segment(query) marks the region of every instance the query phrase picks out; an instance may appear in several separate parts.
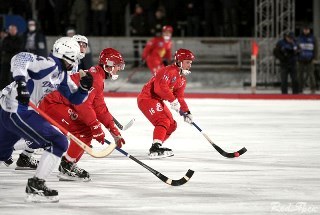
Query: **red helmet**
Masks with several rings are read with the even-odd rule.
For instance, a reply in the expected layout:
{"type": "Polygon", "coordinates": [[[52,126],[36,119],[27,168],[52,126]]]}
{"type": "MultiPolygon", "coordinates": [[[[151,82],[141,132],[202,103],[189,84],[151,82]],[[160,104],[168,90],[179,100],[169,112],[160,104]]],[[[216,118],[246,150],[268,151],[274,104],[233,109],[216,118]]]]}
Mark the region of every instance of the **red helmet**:
{"type": "Polygon", "coordinates": [[[125,63],[123,58],[121,54],[116,50],[112,48],[107,48],[103,50],[102,50],[99,57],[99,64],[110,66],[121,65],[121,69],[125,69],[124,68],[125,63]]]}
{"type": "Polygon", "coordinates": [[[162,32],[168,31],[172,33],[173,33],[173,27],[169,25],[165,25],[164,27],[163,25],[162,32]]]}
{"type": "Polygon", "coordinates": [[[194,54],[190,51],[186,49],[180,49],[176,51],[175,54],[175,60],[181,62],[184,60],[189,60],[193,61],[195,58],[194,54]]]}

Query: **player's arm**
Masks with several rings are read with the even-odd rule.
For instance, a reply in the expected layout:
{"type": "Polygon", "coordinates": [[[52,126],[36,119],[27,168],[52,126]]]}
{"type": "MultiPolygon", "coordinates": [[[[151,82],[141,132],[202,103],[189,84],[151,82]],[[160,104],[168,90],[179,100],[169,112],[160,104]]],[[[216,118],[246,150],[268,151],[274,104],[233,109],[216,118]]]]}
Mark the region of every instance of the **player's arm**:
{"type": "Polygon", "coordinates": [[[164,58],[168,61],[168,64],[170,64],[172,60],[172,44],[170,43],[167,48],[166,51],[164,58]]]}
{"type": "Polygon", "coordinates": [[[174,94],[180,104],[180,110],[184,112],[190,112],[187,104],[185,101],[184,90],[185,92],[186,84],[186,80],[185,80],[183,85],[179,88],[174,91],[174,94]]]}
{"type": "Polygon", "coordinates": [[[80,82],[79,87],[72,81],[70,76],[66,75],[61,83],[58,88],[58,91],[65,97],[73,104],[78,105],[82,103],[87,97],[88,96],[88,92],[92,86],[93,82],[93,78],[91,74],[90,73],[86,73],[86,75],[85,75],[80,78],[80,82]]]}
{"type": "Polygon", "coordinates": [[[117,145],[117,146],[121,148],[124,143],[125,145],[125,141],[122,137],[120,132],[117,127],[116,127],[114,122],[113,117],[109,111],[106,105],[104,100],[103,91],[102,91],[98,93],[94,100],[94,102],[93,106],[97,115],[97,119],[107,128],[114,139],[117,145]]]}
{"type": "Polygon", "coordinates": [[[170,72],[171,71],[167,71],[163,73],[161,73],[155,77],[154,86],[154,90],[156,94],[164,100],[166,100],[170,102],[173,102],[175,99],[175,97],[172,91],[169,86],[170,82],[175,78],[170,72]]]}
{"type": "Polygon", "coordinates": [[[143,48],[142,59],[145,60],[150,53],[154,44],[154,38],[150,40],[149,40],[146,45],[144,49],[143,48]]]}

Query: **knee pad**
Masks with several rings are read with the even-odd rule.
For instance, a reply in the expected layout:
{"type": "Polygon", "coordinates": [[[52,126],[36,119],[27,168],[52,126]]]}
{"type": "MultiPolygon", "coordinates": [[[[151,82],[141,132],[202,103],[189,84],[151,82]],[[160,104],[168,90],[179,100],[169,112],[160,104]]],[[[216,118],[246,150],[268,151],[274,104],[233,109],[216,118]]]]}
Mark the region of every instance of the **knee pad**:
{"type": "Polygon", "coordinates": [[[161,126],[165,128],[167,130],[169,129],[171,125],[170,120],[171,119],[166,118],[162,118],[158,120],[157,121],[155,126],[161,126]]]}
{"type": "Polygon", "coordinates": [[[167,134],[170,135],[176,130],[177,126],[177,124],[175,120],[174,119],[173,123],[171,123],[169,128],[167,130],[167,134]]]}

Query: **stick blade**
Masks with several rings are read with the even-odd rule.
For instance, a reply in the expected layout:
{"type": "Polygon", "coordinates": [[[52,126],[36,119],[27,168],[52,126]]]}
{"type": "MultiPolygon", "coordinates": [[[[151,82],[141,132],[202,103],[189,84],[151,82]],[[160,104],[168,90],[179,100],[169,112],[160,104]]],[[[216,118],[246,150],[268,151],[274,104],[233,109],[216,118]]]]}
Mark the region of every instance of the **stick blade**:
{"type": "Polygon", "coordinates": [[[230,158],[234,158],[238,157],[246,152],[247,150],[244,146],[243,148],[239,150],[236,152],[231,153],[225,152],[224,151],[221,153],[219,153],[225,157],[230,158]]]}
{"type": "Polygon", "coordinates": [[[165,176],[160,173],[159,172],[158,178],[167,184],[173,186],[179,186],[183,185],[189,181],[193,175],[194,173],[194,171],[189,169],[185,175],[185,176],[178,180],[174,180],[170,179],[169,178],[165,176]]]}
{"type": "Polygon", "coordinates": [[[120,129],[124,131],[130,128],[133,124],[135,122],[135,118],[131,119],[129,123],[122,128],[124,129],[120,129]]]}

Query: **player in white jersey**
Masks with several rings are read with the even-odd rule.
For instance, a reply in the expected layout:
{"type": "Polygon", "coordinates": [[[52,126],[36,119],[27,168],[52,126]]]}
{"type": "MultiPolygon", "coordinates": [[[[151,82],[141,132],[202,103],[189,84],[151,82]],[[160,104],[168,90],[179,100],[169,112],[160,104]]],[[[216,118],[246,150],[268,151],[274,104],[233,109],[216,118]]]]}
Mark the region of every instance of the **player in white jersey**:
{"type": "Polygon", "coordinates": [[[14,145],[21,137],[33,143],[30,148],[45,148],[34,177],[28,179],[26,189],[27,197],[26,201],[41,202],[57,202],[59,199],[57,190],[49,189],[45,184],[45,180],[50,174],[60,161],[62,154],[67,150],[68,142],[66,137],[32,109],[28,105],[30,101],[36,104],[40,102],[43,97],[53,91],[57,90],[73,104],[80,104],[86,99],[89,90],[92,86],[93,79],[91,75],[87,73],[87,75],[81,78],[79,87],[73,82],[67,72],[78,62],[80,54],[80,49],[79,45],[75,39],[67,37],[62,37],[55,42],[52,52],[47,58],[41,57],[30,53],[24,52],[19,53],[12,58],[11,63],[11,71],[13,74],[14,82],[3,89],[0,99],[0,161],[6,161],[12,154],[14,145]]]}
{"type": "MultiPolygon", "coordinates": [[[[14,150],[22,150],[24,151],[20,154],[18,159],[16,163],[16,170],[34,170],[37,168],[39,161],[31,155],[34,153],[34,149],[33,149],[28,146],[32,144],[32,143],[23,139],[22,139],[16,143],[14,147],[14,150]]],[[[88,38],[82,35],[74,35],[72,38],[76,40],[78,43],[80,47],[79,62],[80,64],[80,60],[84,58],[88,47],[88,38]]],[[[71,75],[78,72],[78,64],[75,64],[71,70],[67,72],[71,75]]],[[[10,166],[13,162],[13,160],[11,156],[7,161],[4,162],[6,166],[10,166]]],[[[88,69],[90,68],[85,68],[88,69]]]]}

